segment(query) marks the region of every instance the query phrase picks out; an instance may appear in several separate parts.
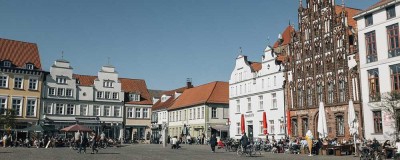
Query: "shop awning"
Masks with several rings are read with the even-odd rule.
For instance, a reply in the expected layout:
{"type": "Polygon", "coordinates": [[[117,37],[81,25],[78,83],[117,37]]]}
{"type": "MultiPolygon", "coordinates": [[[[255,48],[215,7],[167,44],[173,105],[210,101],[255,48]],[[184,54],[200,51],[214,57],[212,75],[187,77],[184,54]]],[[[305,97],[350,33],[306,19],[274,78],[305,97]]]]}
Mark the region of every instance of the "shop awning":
{"type": "Polygon", "coordinates": [[[211,127],[212,128],[219,131],[228,131],[229,130],[229,126],[225,125],[210,125],[211,127]]]}

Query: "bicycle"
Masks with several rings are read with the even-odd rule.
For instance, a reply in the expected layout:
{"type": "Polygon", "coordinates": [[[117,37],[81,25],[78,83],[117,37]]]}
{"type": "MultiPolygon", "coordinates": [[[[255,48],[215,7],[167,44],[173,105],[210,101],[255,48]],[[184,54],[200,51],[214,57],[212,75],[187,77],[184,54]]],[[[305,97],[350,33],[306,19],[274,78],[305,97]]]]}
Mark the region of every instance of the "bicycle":
{"type": "Polygon", "coordinates": [[[246,148],[245,152],[242,145],[240,145],[237,150],[237,155],[240,156],[247,155],[245,156],[250,156],[250,157],[255,154],[255,151],[253,145],[249,144],[251,145],[247,145],[246,148]]]}

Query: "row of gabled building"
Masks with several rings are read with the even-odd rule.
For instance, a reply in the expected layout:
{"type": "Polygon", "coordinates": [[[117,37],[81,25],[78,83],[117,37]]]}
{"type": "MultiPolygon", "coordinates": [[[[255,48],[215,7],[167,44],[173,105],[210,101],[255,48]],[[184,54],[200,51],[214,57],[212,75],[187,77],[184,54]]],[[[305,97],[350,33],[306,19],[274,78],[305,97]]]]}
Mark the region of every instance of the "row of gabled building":
{"type": "Polygon", "coordinates": [[[380,0],[372,6],[364,10],[347,7],[344,3],[338,5],[334,0],[299,0],[298,15],[298,30],[291,24],[286,28],[274,45],[266,48],[260,62],[249,61],[245,55],[239,55],[236,60],[236,64],[229,81],[230,87],[229,103],[231,120],[230,131],[230,137],[240,137],[242,131],[241,116],[245,117],[245,130],[250,137],[265,138],[262,114],[266,112],[268,125],[267,132],[276,138],[288,136],[293,137],[304,137],[307,131],[311,130],[315,136],[319,137],[318,128],[319,107],[320,101],[324,103],[327,120],[328,137],[349,140],[351,136],[348,121],[348,109],[351,100],[354,105],[358,127],[357,137],[369,139],[375,138],[381,141],[395,138],[399,131],[400,121],[400,109],[397,105],[389,111],[385,108],[391,107],[384,100],[388,93],[400,91],[399,83],[400,63],[400,43],[399,39],[400,1],[396,0],[380,0]]]}

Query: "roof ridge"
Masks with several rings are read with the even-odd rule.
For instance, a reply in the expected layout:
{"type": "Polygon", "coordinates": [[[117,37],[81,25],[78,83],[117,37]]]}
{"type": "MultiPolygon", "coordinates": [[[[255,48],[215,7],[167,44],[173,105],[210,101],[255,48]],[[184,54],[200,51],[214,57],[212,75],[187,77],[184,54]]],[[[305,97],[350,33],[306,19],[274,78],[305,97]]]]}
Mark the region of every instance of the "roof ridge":
{"type": "Polygon", "coordinates": [[[25,43],[33,44],[38,45],[35,43],[29,42],[18,40],[9,39],[5,38],[0,38],[1,39],[5,40],[18,42],[25,43]]]}

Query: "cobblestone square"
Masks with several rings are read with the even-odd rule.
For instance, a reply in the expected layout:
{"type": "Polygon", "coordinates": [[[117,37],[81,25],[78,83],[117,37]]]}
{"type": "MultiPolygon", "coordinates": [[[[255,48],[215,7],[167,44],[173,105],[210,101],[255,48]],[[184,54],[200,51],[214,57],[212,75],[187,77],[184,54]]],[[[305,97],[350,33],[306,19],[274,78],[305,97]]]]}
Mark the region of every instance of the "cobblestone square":
{"type": "Polygon", "coordinates": [[[267,152],[262,152],[262,154],[251,157],[239,156],[232,152],[226,152],[222,149],[217,149],[215,153],[211,153],[209,146],[205,145],[182,145],[182,148],[177,150],[173,150],[168,147],[163,149],[162,145],[146,144],[136,144],[134,145],[125,145],[119,148],[114,147],[105,149],[100,149],[98,154],[90,154],[90,150],[88,148],[86,154],[80,154],[75,150],[67,148],[47,148],[49,149],[41,148],[0,148],[0,159],[42,159],[40,160],[49,159],[55,159],[59,160],[66,159],[77,159],[81,160],[88,159],[94,159],[98,160],[107,159],[107,160],[114,159],[149,160],[212,160],[222,160],[226,159],[228,160],[251,159],[251,160],[258,159],[286,159],[290,160],[305,159],[325,159],[333,160],[337,159],[346,160],[358,159],[357,157],[351,156],[315,156],[309,157],[306,155],[280,154],[274,154],[267,152]]]}

